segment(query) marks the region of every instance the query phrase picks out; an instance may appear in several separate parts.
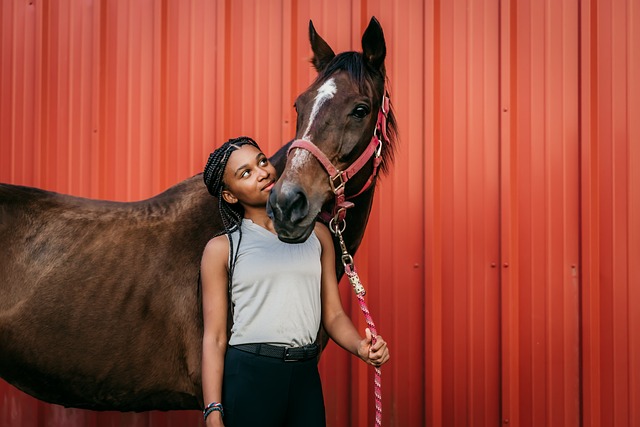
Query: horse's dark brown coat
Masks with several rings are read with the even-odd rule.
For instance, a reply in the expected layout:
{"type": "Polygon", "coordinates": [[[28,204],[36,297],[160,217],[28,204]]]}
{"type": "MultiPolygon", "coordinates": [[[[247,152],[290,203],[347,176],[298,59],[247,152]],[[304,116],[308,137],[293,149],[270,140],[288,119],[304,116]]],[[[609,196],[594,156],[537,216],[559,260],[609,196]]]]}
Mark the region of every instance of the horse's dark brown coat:
{"type": "Polygon", "coordinates": [[[71,406],[103,409],[138,410],[157,407],[197,407],[199,379],[199,344],[202,336],[197,287],[200,256],[206,242],[220,229],[215,212],[215,199],[209,196],[198,174],[150,200],[133,203],[118,203],[81,199],[35,189],[5,185],[0,186],[1,215],[0,232],[4,254],[0,259],[1,294],[0,305],[0,376],[27,392],[43,400],[71,406]]]}

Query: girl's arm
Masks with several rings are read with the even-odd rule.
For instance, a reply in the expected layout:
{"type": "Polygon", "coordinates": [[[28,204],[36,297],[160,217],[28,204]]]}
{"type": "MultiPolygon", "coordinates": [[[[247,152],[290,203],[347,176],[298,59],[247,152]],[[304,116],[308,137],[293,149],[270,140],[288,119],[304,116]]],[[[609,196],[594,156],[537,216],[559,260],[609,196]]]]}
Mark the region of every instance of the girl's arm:
{"type": "Polygon", "coordinates": [[[316,234],[321,243],[322,249],[321,262],[322,268],[321,289],[322,311],[322,323],[329,336],[339,345],[346,350],[359,357],[366,362],[375,366],[379,366],[389,360],[389,353],[386,342],[380,336],[376,336],[376,343],[372,346],[372,338],[369,329],[365,329],[365,338],[361,337],[350,319],[343,310],[335,270],[335,256],[333,242],[330,232],[324,224],[317,223],[315,229],[316,234]]]}
{"type": "MultiPolygon", "coordinates": [[[[202,356],[202,382],[204,402],[205,406],[213,402],[222,403],[222,385],[225,354],[228,340],[227,333],[228,287],[228,272],[227,263],[229,252],[229,242],[226,235],[221,235],[209,241],[204,251],[201,264],[202,299],[204,328],[202,356]]],[[[221,412],[215,411],[208,416],[206,426],[223,426],[221,412]]]]}

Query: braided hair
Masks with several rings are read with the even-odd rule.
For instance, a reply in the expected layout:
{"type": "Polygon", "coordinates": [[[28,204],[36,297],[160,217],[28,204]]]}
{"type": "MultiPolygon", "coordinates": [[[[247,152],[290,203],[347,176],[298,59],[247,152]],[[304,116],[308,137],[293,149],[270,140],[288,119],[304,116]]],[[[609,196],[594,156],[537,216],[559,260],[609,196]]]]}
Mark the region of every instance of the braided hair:
{"type": "Polygon", "coordinates": [[[223,234],[227,234],[230,244],[230,255],[229,259],[233,261],[229,264],[229,290],[231,290],[231,280],[237,259],[237,249],[235,252],[231,234],[237,229],[239,234],[238,249],[242,238],[241,223],[244,216],[244,210],[240,203],[231,204],[225,201],[222,193],[226,186],[223,179],[227,163],[230,156],[233,152],[245,145],[250,145],[260,150],[258,144],[252,139],[246,136],[242,136],[237,138],[231,139],[215,150],[210,155],[204,169],[203,178],[205,184],[210,194],[218,199],[218,206],[224,229],[219,235],[223,234]]]}

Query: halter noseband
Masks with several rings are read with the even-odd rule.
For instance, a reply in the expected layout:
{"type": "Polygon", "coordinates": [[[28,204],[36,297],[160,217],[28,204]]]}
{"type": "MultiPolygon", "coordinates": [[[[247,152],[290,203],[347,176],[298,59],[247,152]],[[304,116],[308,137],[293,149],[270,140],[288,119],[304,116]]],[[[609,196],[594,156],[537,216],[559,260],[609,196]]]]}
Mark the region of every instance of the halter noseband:
{"type": "Polygon", "coordinates": [[[294,148],[304,149],[311,153],[321,164],[329,175],[329,183],[335,196],[335,202],[332,213],[322,211],[321,218],[326,221],[334,219],[336,227],[346,218],[346,210],[355,205],[347,200],[354,198],[366,191],[373,183],[377,175],[378,168],[381,162],[382,143],[389,143],[387,132],[387,118],[390,103],[388,95],[385,91],[372,138],[364,151],[348,168],[342,171],[338,170],[321,150],[309,140],[297,139],[291,145],[287,154],[294,148]],[[373,172],[362,188],[356,194],[346,197],[345,192],[346,183],[362,169],[373,156],[373,172]]]}

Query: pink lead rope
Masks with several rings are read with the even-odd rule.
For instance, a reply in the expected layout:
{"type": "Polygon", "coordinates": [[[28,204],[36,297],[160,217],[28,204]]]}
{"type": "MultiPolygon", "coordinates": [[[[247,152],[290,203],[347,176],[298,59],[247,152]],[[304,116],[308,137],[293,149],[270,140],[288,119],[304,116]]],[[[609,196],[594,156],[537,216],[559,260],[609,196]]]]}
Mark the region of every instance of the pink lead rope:
{"type": "MultiPolygon", "coordinates": [[[[381,371],[380,367],[375,367],[374,380],[374,385],[375,407],[376,411],[375,420],[375,425],[379,427],[382,425],[382,406],[381,383],[381,371]]],[[[365,292],[363,288],[361,293],[356,293],[357,298],[362,312],[363,312],[367,325],[368,325],[372,335],[372,344],[375,344],[377,335],[376,328],[365,301],[364,300],[364,296],[365,292]]],[[[351,274],[347,273],[352,285],[354,280],[360,281],[355,270],[351,274]]]]}
{"type": "MultiPolygon", "coordinates": [[[[332,219],[330,224],[330,228],[334,234],[338,237],[342,252],[342,262],[345,269],[345,273],[354,289],[360,307],[372,336],[372,344],[375,344],[377,336],[377,331],[371,315],[364,298],[366,292],[356,271],[352,256],[348,252],[342,236],[342,230],[334,224],[332,219]]],[[[381,371],[380,367],[375,367],[374,382],[374,386],[375,408],[376,412],[375,419],[375,426],[381,427],[382,423],[382,406],[381,383],[381,371]]],[[[343,221],[343,226],[346,224],[343,221]]]]}

